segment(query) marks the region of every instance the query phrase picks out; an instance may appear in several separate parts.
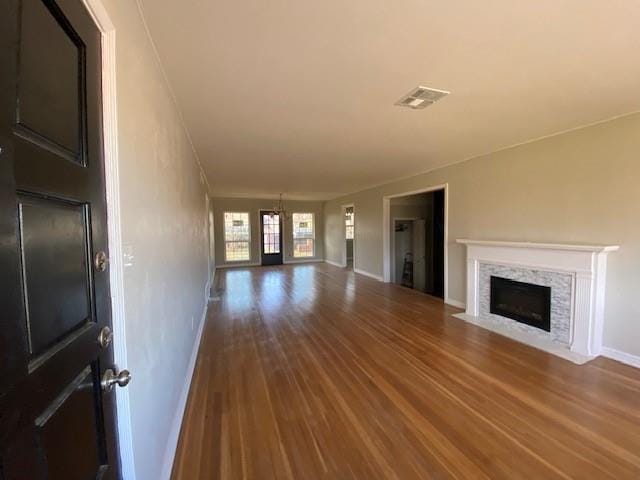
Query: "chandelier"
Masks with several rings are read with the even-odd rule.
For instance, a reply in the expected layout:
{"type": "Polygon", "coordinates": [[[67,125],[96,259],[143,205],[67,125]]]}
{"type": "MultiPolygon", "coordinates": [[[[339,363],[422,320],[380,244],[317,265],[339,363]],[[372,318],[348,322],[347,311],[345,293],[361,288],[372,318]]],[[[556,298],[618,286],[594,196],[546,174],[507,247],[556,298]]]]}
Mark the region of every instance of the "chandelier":
{"type": "Polygon", "coordinates": [[[286,211],[288,210],[285,209],[282,197],[284,195],[280,192],[279,197],[278,205],[273,207],[271,213],[270,211],[270,216],[274,217],[272,216],[278,215],[287,220],[291,217],[291,214],[286,211]]]}

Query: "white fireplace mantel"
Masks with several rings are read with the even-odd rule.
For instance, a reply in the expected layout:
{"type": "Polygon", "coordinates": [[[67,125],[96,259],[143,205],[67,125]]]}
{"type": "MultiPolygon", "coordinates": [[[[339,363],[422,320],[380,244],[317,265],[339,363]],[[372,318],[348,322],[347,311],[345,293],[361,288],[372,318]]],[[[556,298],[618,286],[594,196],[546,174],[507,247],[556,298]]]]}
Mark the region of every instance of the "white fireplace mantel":
{"type": "Polygon", "coordinates": [[[553,272],[570,273],[573,277],[571,327],[571,338],[570,351],[590,358],[599,355],[602,347],[603,318],[604,313],[607,253],[618,250],[619,246],[609,245],[580,245],[458,239],[457,243],[467,245],[467,292],[466,315],[476,319],[480,315],[479,300],[479,272],[481,263],[512,266],[553,272]]]}

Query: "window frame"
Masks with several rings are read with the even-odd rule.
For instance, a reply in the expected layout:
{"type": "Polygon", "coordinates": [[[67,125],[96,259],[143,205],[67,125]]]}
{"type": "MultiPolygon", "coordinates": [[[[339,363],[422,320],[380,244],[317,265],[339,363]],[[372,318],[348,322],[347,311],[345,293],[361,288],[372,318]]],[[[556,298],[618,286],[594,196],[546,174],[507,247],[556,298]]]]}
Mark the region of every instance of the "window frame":
{"type": "Polygon", "coordinates": [[[316,229],[315,212],[293,212],[291,218],[292,226],[292,254],[293,258],[298,259],[308,259],[316,257],[316,229]],[[312,233],[310,237],[296,237],[295,218],[296,215],[310,215],[312,224],[312,233]],[[298,256],[296,254],[296,239],[308,239],[312,240],[312,255],[298,256]]]}
{"type": "Polygon", "coordinates": [[[222,224],[223,230],[224,252],[225,263],[251,262],[252,256],[252,244],[251,242],[252,236],[251,213],[248,211],[224,211],[222,224]],[[227,235],[226,226],[226,218],[227,214],[247,214],[248,230],[248,239],[245,241],[233,240],[229,241],[226,239],[227,235]],[[227,253],[227,243],[248,243],[248,257],[245,259],[229,259],[227,253]]]}

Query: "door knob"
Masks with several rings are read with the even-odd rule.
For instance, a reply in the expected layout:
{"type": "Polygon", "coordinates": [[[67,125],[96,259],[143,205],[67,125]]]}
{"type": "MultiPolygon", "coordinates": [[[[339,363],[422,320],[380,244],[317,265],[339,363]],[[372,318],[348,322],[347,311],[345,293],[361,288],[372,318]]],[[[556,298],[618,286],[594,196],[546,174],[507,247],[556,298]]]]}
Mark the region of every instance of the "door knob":
{"type": "Polygon", "coordinates": [[[131,379],[131,374],[127,369],[123,370],[116,374],[113,369],[107,369],[104,373],[101,382],[102,389],[106,392],[110,392],[116,384],[121,387],[124,387],[128,385],[131,379]]]}

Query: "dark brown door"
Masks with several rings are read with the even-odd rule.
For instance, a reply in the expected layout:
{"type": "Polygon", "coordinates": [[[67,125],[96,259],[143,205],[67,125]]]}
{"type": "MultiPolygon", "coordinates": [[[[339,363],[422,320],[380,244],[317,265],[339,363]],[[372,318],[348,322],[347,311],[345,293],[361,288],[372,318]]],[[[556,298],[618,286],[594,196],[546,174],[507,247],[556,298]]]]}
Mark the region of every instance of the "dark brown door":
{"type": "Polygon", "coordinates": [[[102,151],[100,34],[79,0],[1,0],[0,5],[0,149],[0,294],[2,301],[2,321],[0,337],[0,480],[50,479],[59,480],[119,479],[118,455],[115,440],[114,394],[101,389],[101,378],[112,365],[112,348],[106,340],[101,347],[98,337],[105,327],[110,327],[109,272],[104,262],[94,262],[100,251],[108,254],[102,151]]]}
{"type": "Polygon", "coordinates": [[[261,225],[261,261],[262,265],[278,265],[283,263],[282,244],[282,227],[280,214],[270,211],[260,211],[261,225]]]}
{"type": "Polygon", "coordinates": [[[445,190],[434,191],[433,216],[433,290],[432,294],[440,298],[444,298],[444,254],[445,214],[445,190]]]}

